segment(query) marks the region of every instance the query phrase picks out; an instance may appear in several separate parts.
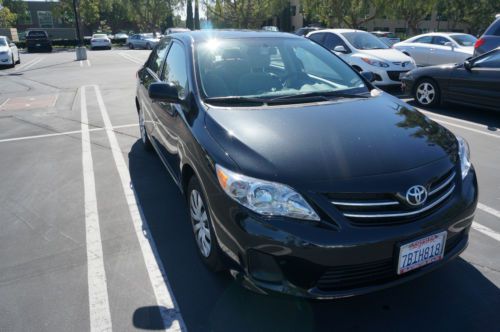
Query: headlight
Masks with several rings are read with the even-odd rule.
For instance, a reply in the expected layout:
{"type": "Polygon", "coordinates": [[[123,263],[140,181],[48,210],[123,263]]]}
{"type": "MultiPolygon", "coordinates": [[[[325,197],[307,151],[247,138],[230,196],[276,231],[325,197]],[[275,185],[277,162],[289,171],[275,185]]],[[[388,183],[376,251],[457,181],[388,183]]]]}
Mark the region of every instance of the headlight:
{"type": "Polygon", "coordinates": [[[4,55],[9,53],[9,51],[2,51],[1,50],[0,55],[4,55]]]}
{"type": "Polygon", "coordinates": [[[257,179],[245,176],[228,170],[216,164],[216,172],[219,183],[228,196],[242,205],[259,214],[270,216],[282,216],[300,219],[315,220],[319,222],[320,218],[302,196],[286,185],[257,179]]]}
{"type": "Polygon", "coordinates": [[[389,64],[386,63],[381,61],[368,58],[362,58],[360,59],[367,63],[373,66],[376,66],[385,68],[389,67],[389,64]]]}
{"type": "Polygon", "coordinates": [[[457,139],[459,146],[459,151],[458,151],[460,159],[462,178],[463,179],[466,177],[471,167],[470,156],[470,151],[468,143],[462,137],[458,136],[457,135],[457,139]]]}

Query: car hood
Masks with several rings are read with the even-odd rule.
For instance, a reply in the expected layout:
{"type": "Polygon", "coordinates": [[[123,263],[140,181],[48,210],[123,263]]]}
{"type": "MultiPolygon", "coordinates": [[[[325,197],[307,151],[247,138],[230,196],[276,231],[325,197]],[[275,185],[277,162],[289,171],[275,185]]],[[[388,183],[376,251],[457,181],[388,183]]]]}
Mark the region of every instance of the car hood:
{"type": "Polygon", "coordinates": [[[10,47],[6,46],[0,46],[0,52],[5,52],[10,50],[10,47]]]}
{"type": "Polygon", "coordinates": [[[360,50],[360,56],[367,55],[378,58],[379,59],[383,61],[398,62],[412,61],[411,60],[411,58],[404,54],[400,51],[393,49],[377,49],[373,50],[360,50]]]}
{"type": "Polygon", "coordinates": [[[323,182],[391,173],[413,169],[444,158],[454,160],[456,153],[456,139],[449,131],[429,119],[408,105],[393,97],[383,93],[377,97],[365,99],[345,99],[330,103],[308,104],[261,108],[208,108],[205,120],[207,130],[229,156],[239,167],[242,173],[254,177],[276,181],[293,185],[323,182]]]}

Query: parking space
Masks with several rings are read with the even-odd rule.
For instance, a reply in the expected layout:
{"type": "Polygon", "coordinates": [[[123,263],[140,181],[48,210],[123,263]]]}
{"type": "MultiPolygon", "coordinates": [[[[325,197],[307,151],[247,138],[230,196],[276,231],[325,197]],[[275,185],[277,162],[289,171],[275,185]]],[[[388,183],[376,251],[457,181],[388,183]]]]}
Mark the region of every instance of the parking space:
{"type": "Polygon", "coordinates": [[[368,295],[332,301],[307,301],[295,298],[257,295],[244,289],[227,273],[213,274],[205,268],[198,256],[184,199],[158,157],[144,150],[140,140],[135,102],[136,72],[150,52],[117,49],[110,51],[88,51],[88,61],[77,62],[73,52],[21,54],[21,65],[0,72],[0,331],[37,331],[134,330],[247,331],[416,330],[431,329],[486,330],[499,325],[500,289],[500,128],[500,116],[490,111],[452,106],[423,111],[427,116],[467,139],[471,146],[472,158],[478,174],[480,201],[468,248],[459,258],[437,271],[403,285],[368,295]]]}

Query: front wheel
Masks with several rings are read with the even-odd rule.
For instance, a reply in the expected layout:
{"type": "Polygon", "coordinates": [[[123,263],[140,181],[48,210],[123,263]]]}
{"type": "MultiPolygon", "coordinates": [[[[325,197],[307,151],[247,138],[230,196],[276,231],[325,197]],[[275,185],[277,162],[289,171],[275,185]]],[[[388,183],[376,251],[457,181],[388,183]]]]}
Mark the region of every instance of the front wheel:
{"type": "Polygon", "coordinates": [[[148,42],[146,45],[146,49],[149,50],[153,49],[152,48],[150,44],[148,42]]]}
{"type": "Polygon", "coordinates": [[[134,45],[131,43],[128,44],[129,49],[134,49],[134,45]]]}
{"type": "Polygon", "coordinates": [[[434,80],[430,79],[423,79],[417,83],[414,92],[414,97],[415,101],[419,106],[426,107],[434,107],[440,104],[440,93],[438,85],[434,80]]]}
{"type": "Polygon", "coordinates": [[[195,239],[200,257],[206,266],[211,270],[215,272],[223,269],[221,249],[218,246],[210,216],[206,199],[198,179],[194,175],[189,182],[187,194],[190,213],[190,218],[195,239]]]}
{"type": "Polygon", "coordinates": [[[20,64],[21,62],[20,55],[18,52],[18,59],[16,63],[16,64],[20,64]]]}

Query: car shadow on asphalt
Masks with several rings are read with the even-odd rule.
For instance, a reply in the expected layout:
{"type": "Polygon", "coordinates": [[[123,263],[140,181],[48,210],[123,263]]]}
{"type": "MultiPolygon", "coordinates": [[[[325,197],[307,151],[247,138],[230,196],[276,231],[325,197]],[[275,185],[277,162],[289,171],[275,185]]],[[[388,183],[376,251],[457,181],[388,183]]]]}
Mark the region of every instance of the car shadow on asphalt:
{"type": "MultiPolygon", "coordinates": [[[[154,239],[171,287],[189,331],[333,331],[422,330],[426,329],[439,330],[479,330],[500,324],[497,310],[500,306],[500,290],[472,265],[459,257],[439,270],[418,279],[396,287],[362,296],[331,301],[313,301],[284,296],[263,296],[245,290],[226,273],[214,274],[207,270],[198,257],[184,198],[157,156],[144,150],[141,142],[137,140],[129,153],[129,167],[133,185],[154,239]]],[[[156,329],[158,324],[147,321],[148,315],[142,315],[139,307],[131,319],[137,328],[156,329]]]]}

